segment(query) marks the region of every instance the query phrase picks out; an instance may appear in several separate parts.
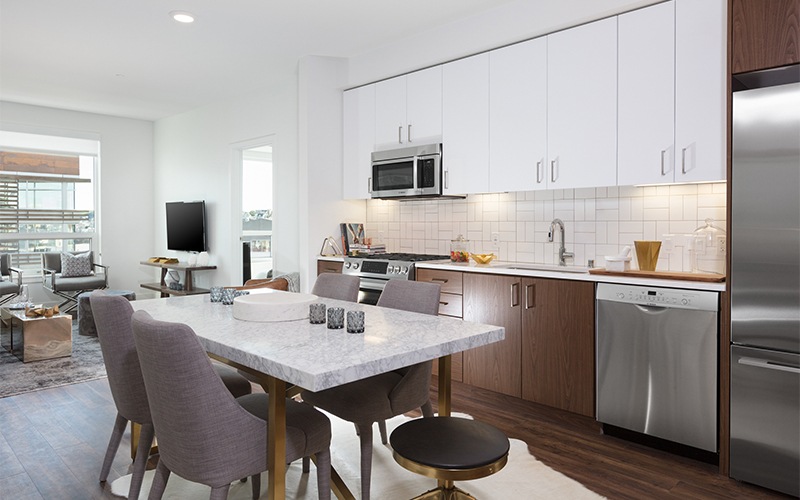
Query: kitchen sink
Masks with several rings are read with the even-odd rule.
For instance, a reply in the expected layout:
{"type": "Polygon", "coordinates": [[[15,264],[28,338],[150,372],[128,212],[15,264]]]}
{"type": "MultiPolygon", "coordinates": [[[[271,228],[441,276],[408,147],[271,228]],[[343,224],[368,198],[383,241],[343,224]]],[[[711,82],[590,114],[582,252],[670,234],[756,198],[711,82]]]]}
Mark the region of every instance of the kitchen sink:
{"type": "Polygon", "coordinates": [[[588,267],[574,266],[563,266],[539,264],[510,264],[506,265],[497,265],[493,267],[514,270],[550,271],[551,272],[580,273],[588,273],[588,267]]]}

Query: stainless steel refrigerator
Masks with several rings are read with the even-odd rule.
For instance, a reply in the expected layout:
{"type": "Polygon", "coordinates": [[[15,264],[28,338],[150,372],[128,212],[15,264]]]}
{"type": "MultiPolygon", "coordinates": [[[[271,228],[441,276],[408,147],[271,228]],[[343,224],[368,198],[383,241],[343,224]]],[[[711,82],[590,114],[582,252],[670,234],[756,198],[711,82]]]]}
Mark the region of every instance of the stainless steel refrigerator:
{"type": "Polygon", "coordinates": [[[733,166],[731,182],[731,258],[730,281],[731,305],[731,356],[730,443],[731,477],[800,497],[800,82],[800,65],[738,76],[734,83],[733,106],[733,166]]]}

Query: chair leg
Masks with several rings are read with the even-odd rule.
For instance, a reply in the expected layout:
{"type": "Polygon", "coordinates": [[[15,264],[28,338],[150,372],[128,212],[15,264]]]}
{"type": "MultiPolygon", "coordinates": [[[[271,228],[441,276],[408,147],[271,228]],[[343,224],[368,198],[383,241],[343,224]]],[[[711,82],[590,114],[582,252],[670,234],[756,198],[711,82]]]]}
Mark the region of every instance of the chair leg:
{"type": "Polygon", "coordinates": [[[316,453],[317,483],[318,481],[318,494],[319,500],[330,500],[331,496],[330,475],[331,477],[331,461],[329,448],[316,453]]]}
{"type": "Polygon", "coordinates": [[[104,482],[106,481],[114,458],[117,452],[128,420],[117,413],[114,425],[107,449],[103,464],[102,465],[99,481],[104,482]]]}
{"type": "Polygon", "coordinates": [[[167,484],[171,472],[162,460],[159,460],[149,493],[148,500],[161,500],[167,484]]]}
{"type": "Polygon", "coordinates": [[[309,472],[310,470],[310,457],[303,457],[302,462],[302,471],[304,474],[309,472]]]}
{"type": "Polygon", "coordinates": [[[253,500],[257,500],[260,496],[261,488],[261,477],[260,473],[255,475],[251,476],[252,490],[252,496],[253,500]]]}
{"type": "Polygon", "coordinates": [[[228,492],[229,492],[230,484],[226,484],[226,485],[214,488],[212,488],[210,496],[210,500],[227,500],[228,492]]]}
{"type": "Polygon", "coordinates": [[[384,420],[381,420],[378,422],[380,435],[381,437],[381,441],[383,445],[387,445],[388,443],[386,424],[384,420]]]}
{"type": "Polygon", "coordinates": [[[371,469],[372,461],[372,442],[373,438],[372,423],[364,425],[358,425],[359,431],[361,454],[361,486],[362,500],[369,500],[370,496],[371,469]]]}
{"type": "Polygon", "coordinates": [[[422,410],[423,417],[427,418],[429,417],[433,417],[434,413],[433,414],[432,406],[429,400],[428,399],[421,407],[421,412],[422,410]]]}
{"type": "Polygon", "coordinates": [[[141,427],[137,452],[134,462],[132,475],[128,498],[130,500],[138,500],[150,451],[154,436],[154,428],[152,423],[148,424],[143,424],[141,427]]]}

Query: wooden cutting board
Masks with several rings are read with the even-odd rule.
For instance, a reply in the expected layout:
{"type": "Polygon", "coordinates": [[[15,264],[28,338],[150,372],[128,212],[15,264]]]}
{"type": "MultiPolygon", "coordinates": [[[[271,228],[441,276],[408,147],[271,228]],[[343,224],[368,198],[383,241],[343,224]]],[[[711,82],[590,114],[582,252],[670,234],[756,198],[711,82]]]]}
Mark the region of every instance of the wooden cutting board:
{"type": "Polygon", "coordinates": [[[697,273],[666,271],[643,271],[639,270],[619,271],[611,271],[601,268],[594,268],[589,270],[590,274],[644,278],[650,278],[706,282],[716,283],[725,281],[725,275],[706,273],[697,273]]]}

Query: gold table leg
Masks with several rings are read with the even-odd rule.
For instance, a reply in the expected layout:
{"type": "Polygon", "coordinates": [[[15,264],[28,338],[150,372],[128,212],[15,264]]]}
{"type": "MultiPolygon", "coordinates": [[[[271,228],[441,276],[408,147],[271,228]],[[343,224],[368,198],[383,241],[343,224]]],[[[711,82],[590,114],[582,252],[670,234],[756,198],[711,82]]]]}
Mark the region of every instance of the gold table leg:
{"type": "Polygon", "coordinates": [[[270,396],[269,401],[267,443],[268,477],[268,485],[267,498],[273,500],[285,498],[286,450],[286,401],[285,396],[286,382],[271,376],[266,376],[270,396]]]}
{"type": "Polygon", "coordinates": [[[439,358],[439,364],[438,383],[439,387],[438,396],[438,416],[450,416],[451,410],[451,366],[452,362],[451,355],[447,355],[439,358]]]}

